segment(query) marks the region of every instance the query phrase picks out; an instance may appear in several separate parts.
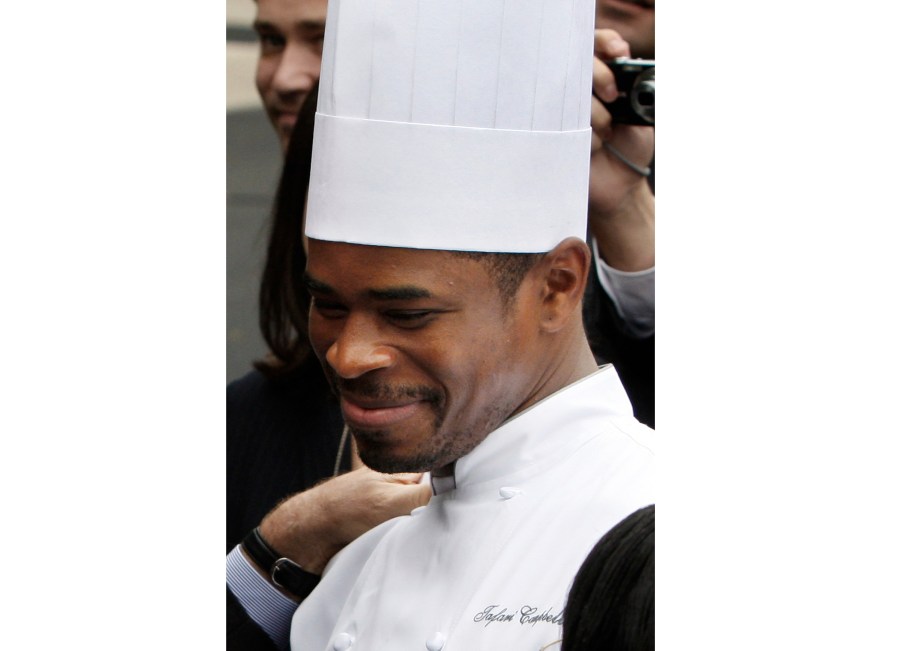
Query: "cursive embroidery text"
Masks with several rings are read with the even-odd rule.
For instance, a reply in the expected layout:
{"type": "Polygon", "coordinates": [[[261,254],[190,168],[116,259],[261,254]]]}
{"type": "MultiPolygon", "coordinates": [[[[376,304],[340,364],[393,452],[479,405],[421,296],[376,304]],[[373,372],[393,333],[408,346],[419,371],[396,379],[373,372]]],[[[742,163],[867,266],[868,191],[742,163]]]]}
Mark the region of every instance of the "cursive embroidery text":
{"type": "Polygon", "coordinates": [[[554,613],[552,608],[548,608],[541,611],[539,607],[524,605],[517,609],[510,611],[505,607],[497,611],[499,604],[493,604],[486,607],[472,618],[475,623],[484,622],[485,627],[493,623],[506,623],[517,622],[523,626],[528,625],[533,626],[538,623],[546,623],[554,625],[561,625],[563,620],[563,612],[554,613]]]}

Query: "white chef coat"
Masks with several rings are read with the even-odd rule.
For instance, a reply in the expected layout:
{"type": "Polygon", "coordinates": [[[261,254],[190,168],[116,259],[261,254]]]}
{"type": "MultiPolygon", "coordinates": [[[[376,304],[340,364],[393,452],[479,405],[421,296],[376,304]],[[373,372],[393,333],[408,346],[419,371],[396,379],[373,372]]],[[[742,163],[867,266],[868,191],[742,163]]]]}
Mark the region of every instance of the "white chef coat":
{"type": "Polygon", "coordinates": [[[653,431],[634,420],[628,399],[613,368],[608,366],[552,395],[503,424],[455,465],[455,485],[434,495],[429,504],[406,516],[390,520],[357,539],[332,559],[315,591],[303,603],[292,618],[291,643],[293,651],[421,651],[536,650],[561,637],[561,616],[573,577],[598,538],[629,514],[653,501],[653,431]]]}

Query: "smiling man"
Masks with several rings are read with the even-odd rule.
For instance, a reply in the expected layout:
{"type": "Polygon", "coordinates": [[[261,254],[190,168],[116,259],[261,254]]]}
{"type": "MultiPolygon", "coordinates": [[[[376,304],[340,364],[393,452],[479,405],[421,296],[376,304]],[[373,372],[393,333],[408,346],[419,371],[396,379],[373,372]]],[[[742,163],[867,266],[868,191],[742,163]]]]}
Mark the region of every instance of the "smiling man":
{"type": "MultiPolygon", "coordinates": [[[[559,308],[577,309],[580,265],[589,264],[582,242],[573,239],[557,253],[559,261],[576,267],[553,268],[553,255],[540,264],[542,256],[486,254],[466,257],[449,252],[353,245],[311,240],[307,283],[314,300],[310,321],[310,337],[335,392],[339,394],[343,413],[365,465],[383,472],[429,471],[449,475],[451,463],[467,454],[503,421],[574,379],[572,368],[543,368],[556,346],[572,344],[577,331],[577,318],[566,326],[574,332],[566,338],[559,335],[573,315],[559,308]],[[553,271],[570,283],[559,288],[571,294],[552,294],[541,274],[553,271]],[[539,304],[545,291],[550,305],[539,304]],[[554,336],[541,332],[549,326],[554,336]],[[551,308],[560,313],[543,314],[551,308]]],[[[579,370],[586,375],[597,370],[589,352],[579,370]]]]}
{"type": "MultiPolygon", "coordinates": [[[[600,146],[607,138],[641,166],[652,156],[652,129],[610,125],[598,98],[609,100],[611,73],[600,61],[628,54],[627,45],[614,33],[597,32],[593,99],[590,95],[591,6],[578,0],[577,19],[570,2],[525,0],[513,11],[494,0],[348,1],[338,3],[337,26],[326,43],[324,0],[258,0],[257,29],[262,47],[256,84],[284,146],[299,107],[325,59],[311,197],[312,230],[306,284],[316,303],[310,317],[314,345],[365,463],[382,471],[429,470],[429,482],[419,485],[416,474],[382,475],[366,469],[350,472],[280,502],[228,557],[229,618],[285,649],[290,617],[331,558],[350,541],[397,513],[406,514],[435,494],[436,507],[395,525],[443,559],[439,575],[418,547],[379,547],[409,558],[403,570],[389,569],[393,578],[472,587],[488,570],[467,560],[495,555],[510,530],[516,543],[539,539],[533,550],[509,549],[509,563],[541,564],[555,581],[538,595],[506,579],[519,571],[509,567],[489,581],[480,604],[448,598],[452,610],[491,627],[513,621],[556,634],[565,591],[561,579],[574,574],[579,559],[617,518],[648,502],[649,451],[636,441],[650,436],[630,418],[631,408],[611,367],[600,371],[587,351],[578,313],[588,255],[584,245],[588,150],[592,152],[590,195],[604,227],[622,222],[628,234],[606,230],[599,253],[624,269],[626,278],[652,264],[652,196],[644,179],[600,146]],[[460,503],[474,487],[481,486],[478,504],[457,518],[442,501],[460,503]],[[497,605],[496,581],[510,583],[509,604],[497,605]],[[538,528],[505,516],[518,510],[531,513],[538,528]],[[546,501],[544,487],[553,482],[567,488],[546,501]],[[634,226],[651,247],[633,247],[634,226]],[[594,143],[587,132],[587,117],[596,118],[594,143]],[[509,501],[500,513],[484,508],[509,501]],[[612,468],[593,461],[616,458],[612,468]]],[[[275,496],[280,485],[266,454],[291,467],[284,441],[315,433],[309,414],[290,393],[271,391],[256,381],[266,399],[239,404],[270,408],[274,394],[285,417],[277,440],[257,416],[240,420],[247,445],[228,458],[257,460],[252,481],[237,484],[233,494],[251,495],[261,486],[275,496]]],[[[309,607],[317,627],[334,619],[316,608],[347,602],[350,583],[334,578],[343,561],[337,561],[309,607]]],[[[388,597],[405,591],[397,584],[382,593],[379,580],[366,580],[357,588],[388,597]]],[[[377,538],[368,537],[343,556],[361,559],[377,538]]],[[[229,627],[229,648],[262,649],[259,635],[238,647],[229,627]]],[[[328,649],[347,644],[349,623],[328,649]]],[[[347,608],[364,613],[380,609],[379,602],[347,608]]],[[[449,625],[435,624],[432,631],[450,636],[449,625]]],[[[303,449],[302,464],[315,455],[303,449]]]]}
{"type": "MultiPolygon", "coordinates": [[[[320,582],[292,616],[291,647],[298,650],[471,649],[538,649],[559,640],[567,589],[586,554],[606,531],[634,510],[653,502],[653,431],[638,423],[612,366],[597,367],[581,322],[582,297],[591,272],[591,251],[586,243],[594,8],[591,0],[554,3],[554,10],[541,13],[539,0],[517,12],[505,12],[502,0],[419,2],[414,13],[404,1],[330,0],[305,228],[309,243],[305,283],[313,299],[309,320],[310,343],[325,371],[364,463],[381,472],[426,472],[434,494],[427,506],[371,529],[331,558],[320,582]]],[[[641,138],[641,133],[621,132],[624,147],[641,138]]],[[[276,550],[287,540],[269,540],[276,550]]]]}
{"type": "Polygon", "coordinates": [[[319,585],[294,614],[291,647],[299,650],[415,648],[441,649],[451,638],[458,649],[538,648],[559,639],[567,587],[593,542],[629,512],[652,502],[652,431],[633,420],[625,394],[611,366],[597,369],[580,320],[580,300],[590,270],[588,246],[579,238],[567,237],[547,253],[476,254],[349,243],[310,238],[307,281],[313,299],[309,336],[340,400],[343,413],[365,464],[383,472],[430,471],[434,498],[411,515],[390,521],[368,532],[335,557],[319,585]]]}
{"type": "Polygon", "coordinates": [[[408,247],[357,244],[310,237],[306,281],[313,298],[309,338],[340,400],[343,414],[366,465],[385,472],[429,471],[434,495],[428,505],[373,529],[339,553],[325,571],[321,582],[292,618],[291,647],[299,650],[425,648],[495,649],[540,648],[559,639],[567,589],[583,558],[602,534],[632,511],[652,502],[653,432],[633,419],[628,401],[612,367],[597,368],[580,319],[581,296],[590,271],[590,253],[583,240],[569,235],[545,253],[469,253],[413,248],[420,238],[405,241],[408,247]]]}

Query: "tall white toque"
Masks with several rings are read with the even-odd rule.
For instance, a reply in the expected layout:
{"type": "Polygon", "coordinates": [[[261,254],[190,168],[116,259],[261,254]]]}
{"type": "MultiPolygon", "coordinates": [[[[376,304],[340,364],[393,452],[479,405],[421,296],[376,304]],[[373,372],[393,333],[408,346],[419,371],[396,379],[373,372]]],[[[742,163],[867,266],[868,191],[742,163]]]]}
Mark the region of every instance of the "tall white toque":
{"type": "Polygon", "coordinates": [[[307,209],[306,235],[321,240],[410,248],[492,252],[547,252],[568,236],[585,238],[590,147],[590,108],[593,38],[594,0],[329,0],[307,209]]]}

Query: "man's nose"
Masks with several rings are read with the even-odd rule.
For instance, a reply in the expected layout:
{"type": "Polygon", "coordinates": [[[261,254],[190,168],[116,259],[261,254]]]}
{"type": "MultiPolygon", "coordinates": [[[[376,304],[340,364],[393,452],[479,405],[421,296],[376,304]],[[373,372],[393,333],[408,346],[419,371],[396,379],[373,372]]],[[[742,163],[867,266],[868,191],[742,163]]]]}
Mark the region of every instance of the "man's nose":
{"type": "Polygon", "coordinates": [[[326,351],[326,360],[339,377],[346,379],[353,379],[372,371],[392,366],[395,360],[396,352],[392,347],[378,340],[377,328],[363,320],[350,317],[346,321],[340,334],[326,351]]]}
{"type": "Polygon", "coordinates": [[[294,43],[289,43],[283,53],[277,70],[273,80],[273,86],[276,91],[284,94],[310,91],[318,78],[320,73],[321,56],[306,45],[294,43]]]}

